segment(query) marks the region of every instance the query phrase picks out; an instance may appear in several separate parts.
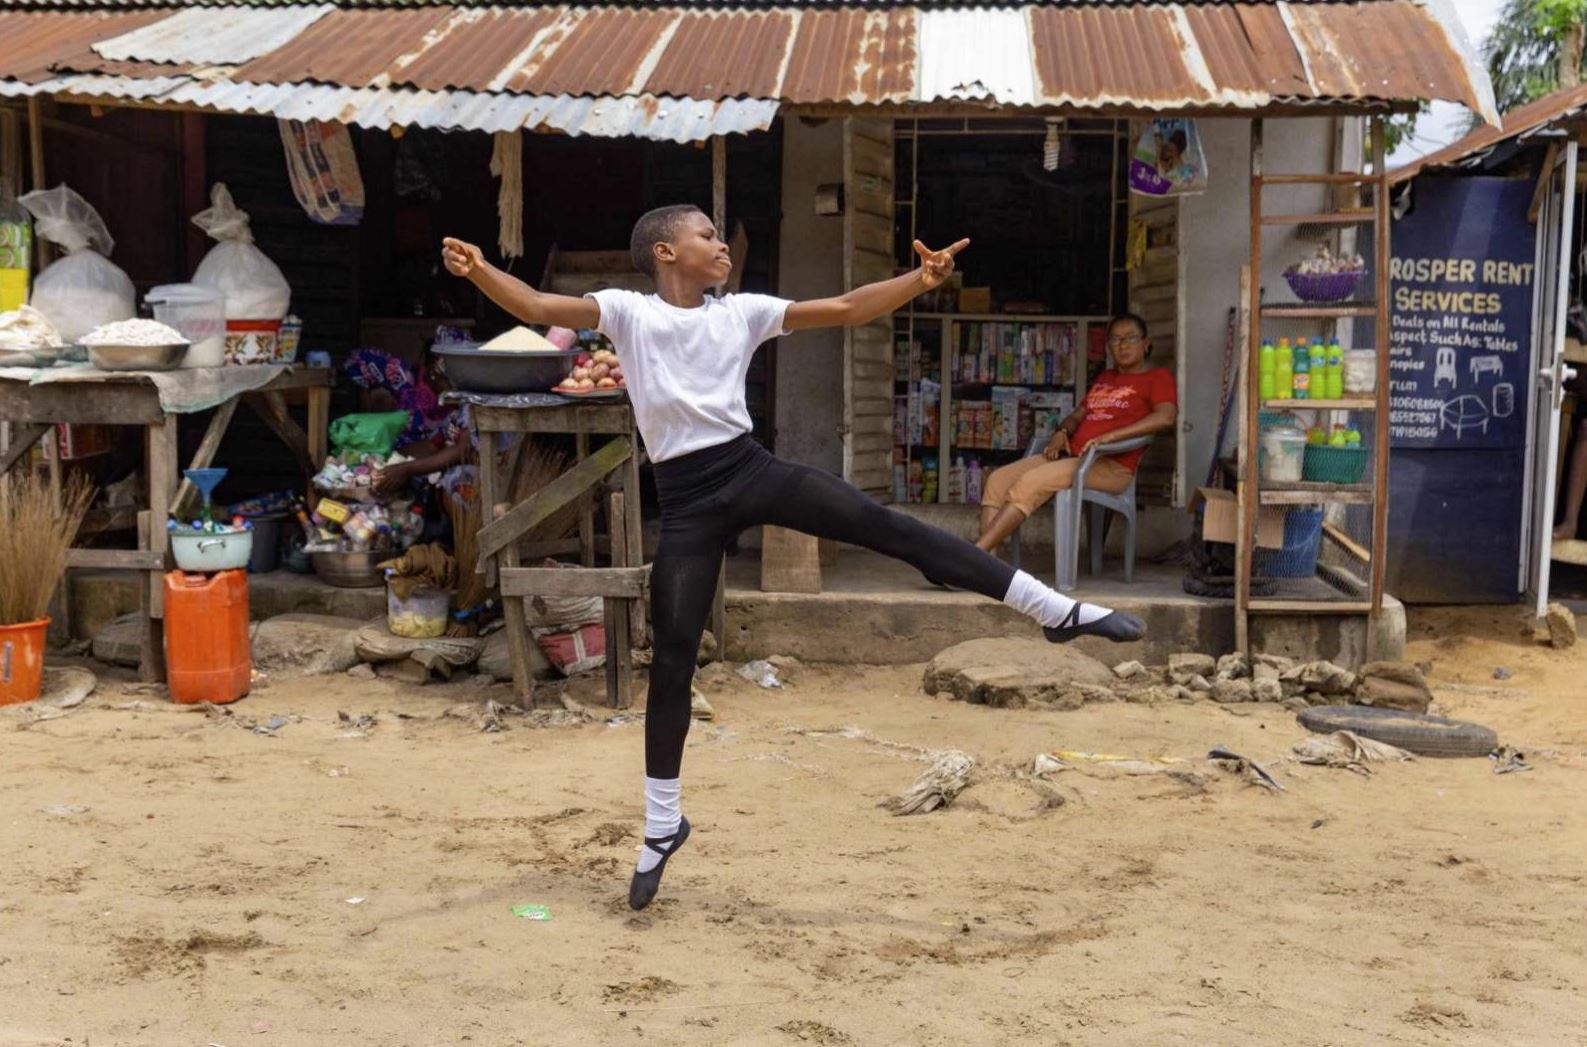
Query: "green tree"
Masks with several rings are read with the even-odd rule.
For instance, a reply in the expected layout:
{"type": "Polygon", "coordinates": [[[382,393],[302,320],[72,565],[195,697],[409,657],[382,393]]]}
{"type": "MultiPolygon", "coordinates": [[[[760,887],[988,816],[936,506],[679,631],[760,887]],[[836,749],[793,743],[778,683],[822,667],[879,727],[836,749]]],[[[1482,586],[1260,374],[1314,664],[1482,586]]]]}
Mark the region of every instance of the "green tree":
{"type": "MultiPolygon", "coordinates": [[[[1576,86],[1582,78],[1584,27],[1587,23],[1587,0],[1507,0],[1493,31],[1483,46],[1483,54],[1494,89],[1497,108],[1502,113],[1563,87],[1576,86]]],[[[1473,116],[1473,126],[1481,121],[1473,116]]]]}

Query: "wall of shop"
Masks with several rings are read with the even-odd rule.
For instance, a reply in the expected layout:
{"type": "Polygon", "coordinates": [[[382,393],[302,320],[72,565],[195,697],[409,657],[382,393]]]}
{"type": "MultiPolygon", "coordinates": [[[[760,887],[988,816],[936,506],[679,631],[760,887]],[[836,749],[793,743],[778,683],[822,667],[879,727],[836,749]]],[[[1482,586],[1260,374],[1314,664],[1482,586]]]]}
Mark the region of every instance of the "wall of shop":
{"type": "MultiPolygon", "coordinates": [[[[1176,500],[1181,504],[1188,493],[1203,482],[1216,451],[1221,380],[1229,312],[1238,299],[1240,267],[1248,261],[1250,240],[1250,121],[1230,119],[1204,119],[1199,122],[1209,169],[1209,186],[1205,193],[1181,198],[1179,220],[1183,303],[1180,383],[1182,460],[1176,500]]],[[[1340,133],[1341,122],[1332,118],[1267,120],[1264,130],[1264,170],[1276,173],[1321,173],[1359,162],[1359,150],[1340,133]]],[[[1291,300],[1281,271],[1315,252],[1316,241],[1302,239],[1296,226],[1266,228],[1262,244],[1262,282],[1271,298],[1291,300]]],[[[1267,190],[1264,207],[1270,213],[1306,214],[1329,210],[1326,187],[1286,186],[1267,190]]],[[[1273,329],[1270,335],[1318,333],[1316,324],[1290,332],[1273,329]]],[[[1234,423],[1223,446],[1233,448],[1234,423]]]]}
{"type": "MultiPolygon", "coordinates": [[[[798,300],[842,293],[843,220],[839,217],[817,217],[814,212],[816,186],[842,182],[842,121],[829,120],[813,125],[797,118],[783,122],[782,209],[778,294],[798,300]]],[[[842,444],[840,439],[843,334],[839,329],[798,332],[780,340],[776,363],[776,452],[784,458],[837,472],[842,468],[842,444]]]]}

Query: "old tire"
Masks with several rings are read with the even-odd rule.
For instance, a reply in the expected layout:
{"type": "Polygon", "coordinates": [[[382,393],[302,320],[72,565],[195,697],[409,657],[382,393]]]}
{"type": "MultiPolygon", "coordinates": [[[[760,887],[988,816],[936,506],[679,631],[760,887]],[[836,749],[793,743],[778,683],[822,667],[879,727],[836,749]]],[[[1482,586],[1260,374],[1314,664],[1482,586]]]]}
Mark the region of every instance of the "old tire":
{"type": "Polygon", "coordinates": [[[1497,734],[1491,729],[1475,723],[1393,709],[1363,706],[1324,706],[1305,709],[1296,716],[1303,727],[1318,734],[1344,730],[1421,755],[1445,757],[1463,757],[1486,756],[1498,747],[1497,734]]]}

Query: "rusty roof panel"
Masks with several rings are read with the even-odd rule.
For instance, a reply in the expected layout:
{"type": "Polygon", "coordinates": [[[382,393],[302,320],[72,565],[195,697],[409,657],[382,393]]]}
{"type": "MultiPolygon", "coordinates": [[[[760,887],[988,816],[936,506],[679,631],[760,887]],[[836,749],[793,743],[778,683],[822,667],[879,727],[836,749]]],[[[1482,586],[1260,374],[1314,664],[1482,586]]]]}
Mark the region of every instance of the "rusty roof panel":
{"type": "Polygon", "coordinates": [[[846,102],[906,102],[913,96],[916,77],[916,11],[904,8],[885,11],[845,10],[814,10],[801,12],[782,84],[782,98],[797,103],[846,102]]]}
{"type": "Polygon", "coordinates": [[[1232,5],[1197,5],[1186,8],[1186,17],[1211,77],[1224,90],[1230,92],[1304,97],[1311,93],[1301,57],[1276,6],[1251,4],[1232,5]]]}
{"type": "Polygon", "coordinates": [[[645,91],[659,95],[702,98],[777,97],[797,14],[785,10],[761,13],[733,12],[714,13],[694,12],[682,15],[644,82],[645,91]]]}
{"type": "MultiPolygon", "coordinates": [[[[1315,96],[1326,98],[1402,99],[1436,96],[1481,110],[1485,101],[1477,85],[1469,83],[1460,49],[1464,41],[1457,39],[1421,4],[1372,2],[1341,5],[1280,4],[1280,8],[1306,60],[1315,96]]],[[[1488,108],[1492,106],[1491,89],[1485,102],[1488,108]]]]}
{"type": "Polygon", "coordinates": [[[0,11],[0,80],[10,79],[26,83],[38,83],[50,78],[55,67],[63,61],[83,62],[96,59],[90,48],[95,41],[121,35],[162,19],[168,12],[130,12],[104,13],[0,11]]]}
{"type": "Polygon", "coordinates": [[[1195,52],[1194,42],[1185,40],[1188,31],[1175,8],[1109,6],[1086,8],[1032,8],[1028,11],[1041,100],[1053,104],[1137,104],[1153,109],[1206,103],[1213,98],[1212,84],[1188,63],[1186,54],[1195,52]]]}
{"type": "Polygon", "coordinates": [[[394,63],[390,71],[392,82],[435,90],[447,88],[489,89],[502,77],[515,71],[538,34],[564,15],[561,8],[535,8],[508,10],[461,10],[431,32],[394,63]]]}
{"type": "Polygon", "coordinates": [[[1508,111],[1504,114],[1502,127],[1483,126],[1450,144],[1392,172],[1390,178],[1398,183],[1431,168],[1462,166],[1478,162],[1488,155],[1495,146],[1512,139],[1522,139],[1550,129],[1552,124],[1578,116],[1587,106],[1587,84],[1571,88],[1563,89],[1508,111]]]}
{"type": "Polygon", "coordinates": [[[547,95],[620,95],[642,91],[642,81],[630,91],[630,84],[646,66],[654,48],[683,15],[675,10],[636,11],[612,8],[571,9],[547,30],[529,58],[509,80],[508,90],[547,95]]]}
{"type": "Polygon", "coordinates": [[[451,9],[427,7],[408,10],[371,11],[339,9],[310,25],[288,44],[262,58],[240,65],[232,79],[254,83],[295,83],[314,82],[358,87],[371,84],[418,41],[451,17],[451,9]]]}

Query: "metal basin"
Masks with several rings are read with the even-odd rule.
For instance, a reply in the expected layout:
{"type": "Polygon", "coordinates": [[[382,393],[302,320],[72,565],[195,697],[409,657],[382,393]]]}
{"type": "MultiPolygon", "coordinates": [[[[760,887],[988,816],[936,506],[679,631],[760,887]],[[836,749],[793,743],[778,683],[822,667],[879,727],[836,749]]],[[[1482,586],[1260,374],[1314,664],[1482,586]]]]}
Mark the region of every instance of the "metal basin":
{"type": "Polygon", "coordinates": [[[384,573],[377,569],[376,565],[399,554],[388,551],[345,552],[339,551],[315,552],[311,554],[314,569],[319,578],[332,586],[342,588],[368,588],[385,586],[384,573]]]}
{"type": "Polygon", "coordinates": [[[107,371],[163,371],[177,368],[187,353],[190,346],[186,343],[162,346],[124,346],[100,345],[87,347],[89,360],[94,367],[107,371]]]}
{"type": "Polygon", "coordinates": [[[462,391],[497,393],[547,392],[568,376],[581,350],[548,352],[488,351],[467,343],[435,346],[434,350],[453,386],[462,391]]]}

